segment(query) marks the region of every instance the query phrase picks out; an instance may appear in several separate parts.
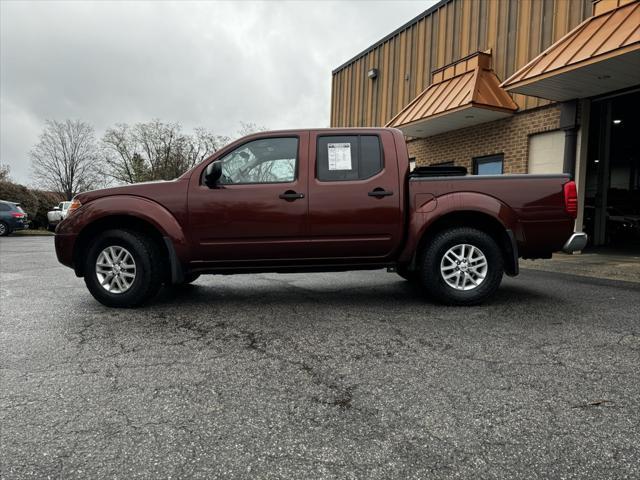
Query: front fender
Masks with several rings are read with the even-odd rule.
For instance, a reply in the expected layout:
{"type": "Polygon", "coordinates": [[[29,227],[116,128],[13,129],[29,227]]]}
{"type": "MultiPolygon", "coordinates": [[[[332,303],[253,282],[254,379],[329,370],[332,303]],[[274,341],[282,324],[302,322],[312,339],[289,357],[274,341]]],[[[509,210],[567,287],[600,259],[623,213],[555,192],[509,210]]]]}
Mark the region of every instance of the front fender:
{"type": "Polygon", "coordinates": [[[76,237],[93,224],[108,217],[121,216],[133,217],[146,222],[156,228],[163,237],[168,237],[172,242],[178,258],[184,261],[188,258],[188,242],[183,228],[173,214],[163,206],[158,203],[146,198],[129,195],[119,195],[99,198],[81,206],[77,211],[63,220],[59,225],[55,235],[76,237]]]}

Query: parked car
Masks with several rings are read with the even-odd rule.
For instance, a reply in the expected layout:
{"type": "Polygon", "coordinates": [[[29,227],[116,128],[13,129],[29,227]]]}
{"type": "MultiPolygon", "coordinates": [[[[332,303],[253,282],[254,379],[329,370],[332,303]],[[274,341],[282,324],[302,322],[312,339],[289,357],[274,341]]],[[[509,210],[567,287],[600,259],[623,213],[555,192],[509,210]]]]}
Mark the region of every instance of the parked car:
{"type": "Polygon", "coordinates": [[[55,243],[58,261],[74,269],[97,300],[113,308],[139,305],[154,296],[162,284],[192,283],[200,274],[368,270],[385,267],[420,285],[432,297],[448,304],[471,305],[487,300],[498,288],[504,273],[518,275],[518,258],[547,258],[557,250],[574,251],[584,247],[586,234],[572,232],[577,211],[576,185],[567,174],[470,176],[455,168],[418,168],[410,174],[408,152],[402,132],[394,129],[323,129],[263,132],[239,140],[221,150],[175,180],[111,188],[77,195],[56,231],[55,243]]]}
{"type": "Polygon", "coordinates": [[[607,227],[609,230],[609,234],[614,240],[621,241],[631,241],[640,239],[640,214],[633,211],[624,210],[616,207],[611,206],[607,208],[607,227]]]}
{"type": "Polygon", "coordinates": [[[47,213],[48,227],[50,231],[54,230],[58,223],[66,217],[68,209],[72,202],[67,201],[65,202],[61,202],[50,211],[47,213]]]}
{"type": "Polygon", "coordinates": [[[12,202],[0,200],[0,236],[6,236],[17,230],[28,229],[28,216],[20,206],[20,204],[12,202]]]}
{"type": "MultiPolygon", "coordinates": [[[[629,206],[621,207],[607,206],[605,213],[607,242],[611,242],[615,244],[636,243],[640,240],[640,215],[629,206]]],[[[593,232],[595,228],[595,222],[596,208],[592,205],[586,205],[584,208],[584,228],[586,231],[593,232]]]]}

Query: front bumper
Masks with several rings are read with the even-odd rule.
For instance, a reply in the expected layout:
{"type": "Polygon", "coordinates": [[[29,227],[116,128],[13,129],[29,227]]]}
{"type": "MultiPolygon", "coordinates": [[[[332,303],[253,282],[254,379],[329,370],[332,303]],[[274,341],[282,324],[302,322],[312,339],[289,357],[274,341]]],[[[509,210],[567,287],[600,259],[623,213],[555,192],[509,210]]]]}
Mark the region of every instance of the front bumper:
{"type": "Polygon", "coordinates": [[[56,233],[54,240],[56,254],[59,262],[68,267],[74,268],[73,255],[75,242],[77,236],[74,234],[60,234],[56,233]]]}
{"type": "Polygon", "coordinates": [[[582,232],[574,232],[571,236],[566,242],[563,247],[562,251],[566,253],[571,253],[577,251],[583,250],[587,243],[588,237],[586,233],[582,232]]]}

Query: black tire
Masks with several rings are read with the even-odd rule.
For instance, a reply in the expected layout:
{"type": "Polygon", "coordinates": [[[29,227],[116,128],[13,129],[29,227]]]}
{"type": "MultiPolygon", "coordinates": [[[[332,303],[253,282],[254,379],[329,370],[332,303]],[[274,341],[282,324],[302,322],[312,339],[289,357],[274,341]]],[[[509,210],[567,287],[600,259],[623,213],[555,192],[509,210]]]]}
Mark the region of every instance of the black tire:
{"type": "Polygon", "coordinates": [[[128,308],[139,306],[149,300],[157,294],[166,276],[165,264],[162,260],[162,253],[156,243],[138,232],[126,230],[110,230],[100,233],[89,247],[85,257],[84,272],[85,284],[94,298],[107,307],[128,308]],[[98,279],[96,272],[96,263],[101,252],[109,246],[117,246],[125,248],[134,259],[136,268],[134,280],[128,290],[121,293],[112,293],[103,288],[98,279]]]}
{"type": "Polygon", "coordinates": [[[5,222],[0,222],[0,236],[8,236],[11,232],[10,228],[9,227],[5,222]]]}
{"type": "Polygon", "coordinates": [[[429,242],[422,257],[422,268],[421,272],[422,282],[429,295],[442,303],[461,306],[476,305],[486,300],[496,292],[502,280],[504,269],[504,259],[501,251],[495,240],[485,232],[472,228],[460,227],[446,230],[439,233],[429,242]],[[487,266],[484,278],[480,281],[474,277],[480,284],[476,287],[470,286],[468,290],[459,290],[449,285],[441,272],[441,264],[445,255],[450,249],[462,244],[471,245],[480,250],[485,257],[487,266]]]}
{"type": "Polygon", "coordinates": [[[396,266],[396,273],[401,277],[406,280],[410,282],[415,283],[419,282],[421,277],[419,270],[409,270],[407,265],[396,266]]]}

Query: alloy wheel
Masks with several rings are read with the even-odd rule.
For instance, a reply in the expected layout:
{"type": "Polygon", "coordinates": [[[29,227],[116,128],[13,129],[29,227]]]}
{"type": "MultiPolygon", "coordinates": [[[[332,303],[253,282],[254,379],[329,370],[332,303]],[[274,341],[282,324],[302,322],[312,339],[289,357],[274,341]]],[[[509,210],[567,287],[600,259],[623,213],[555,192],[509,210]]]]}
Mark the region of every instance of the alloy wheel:
{"type": "Polygon", "coordinates": [[[134,258],[128,250],[121,246],[114,245],[105,248],[98,256],[96,261],[95,270],[96,276],[100,285],[108,292],[114,294],[120,294],[125,292],[130,289],[136,278],[136,266],[134,258]]]}
{"type": "Polygon", "coordinates": [[[442,258],[440,265],[441,276],[447,285],[457,290],[465,291],[474,289],[481,285],[485,279],[488,271],[488,262],[483,252],[478,248],[469,244],[459,244],[449,248],[442,258]]]}

